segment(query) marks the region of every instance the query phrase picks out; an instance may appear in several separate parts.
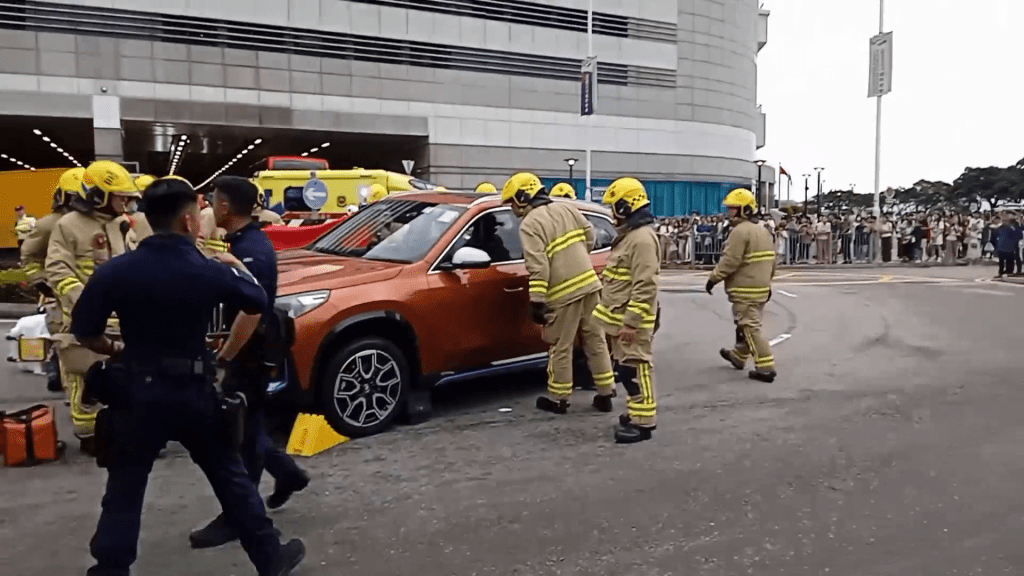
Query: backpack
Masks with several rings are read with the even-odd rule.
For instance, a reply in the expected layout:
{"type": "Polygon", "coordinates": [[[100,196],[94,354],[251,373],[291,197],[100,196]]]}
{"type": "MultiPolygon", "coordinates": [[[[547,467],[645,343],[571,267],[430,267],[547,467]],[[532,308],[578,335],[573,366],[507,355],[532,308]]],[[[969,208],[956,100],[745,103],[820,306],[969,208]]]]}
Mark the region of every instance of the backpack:
{"type": "Polygon", "coordinates": [[[38,404],[25,409],[13,412],[0,412],[0,450],[6,466],[33,466],[46,462],[58,460],[64,454],[65,444],[58,440],[57,431],[53,411],[49,406],[38,404]]]}

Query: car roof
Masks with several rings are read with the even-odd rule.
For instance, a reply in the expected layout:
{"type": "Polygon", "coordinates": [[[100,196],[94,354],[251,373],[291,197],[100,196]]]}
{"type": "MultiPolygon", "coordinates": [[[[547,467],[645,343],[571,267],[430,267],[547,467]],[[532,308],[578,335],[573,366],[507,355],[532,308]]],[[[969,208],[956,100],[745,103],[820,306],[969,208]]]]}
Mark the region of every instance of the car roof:
{"type": "MultiPolygon", "coordinates": [[[[497,207],[501,205],[500,195],[467,191],[423,191],[396,192],[389,194],[388,198],[396,198],[454,205],[470,206],[483,205],[485,209],[497,207]]],[[[571,203],[579,209],[610,216],[611,212],[602,205],[592,202],[559,198],[552,198],[556,202],[566,202],[571,203]]]]}

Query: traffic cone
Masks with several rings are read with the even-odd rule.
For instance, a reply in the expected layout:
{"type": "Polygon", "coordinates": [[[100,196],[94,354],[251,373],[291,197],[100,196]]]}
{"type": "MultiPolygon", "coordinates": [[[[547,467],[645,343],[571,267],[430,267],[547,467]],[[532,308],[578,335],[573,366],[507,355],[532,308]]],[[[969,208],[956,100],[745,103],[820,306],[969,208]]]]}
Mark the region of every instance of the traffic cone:
{"type": "Polygon", "coordinates": [[[290,436],[286,451],[289,454],[310,457],[349,440],[350,439],[337,433],[326,421],[323,415],[299,414],[297,418],[290,436]]]}

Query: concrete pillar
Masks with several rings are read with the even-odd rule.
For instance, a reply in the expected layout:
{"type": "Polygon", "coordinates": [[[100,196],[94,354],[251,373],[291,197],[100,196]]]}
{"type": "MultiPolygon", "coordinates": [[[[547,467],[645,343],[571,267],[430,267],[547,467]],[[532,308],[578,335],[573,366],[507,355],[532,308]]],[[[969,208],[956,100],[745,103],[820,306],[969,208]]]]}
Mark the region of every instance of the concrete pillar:
{"type": "Polygon", "coordinates": [[[104,95],[93,95],[94,146],[96,159],[102,159],[120,161],[124,160],[123,141],[120,107],[120,98],[116,96],[104,95]]]}

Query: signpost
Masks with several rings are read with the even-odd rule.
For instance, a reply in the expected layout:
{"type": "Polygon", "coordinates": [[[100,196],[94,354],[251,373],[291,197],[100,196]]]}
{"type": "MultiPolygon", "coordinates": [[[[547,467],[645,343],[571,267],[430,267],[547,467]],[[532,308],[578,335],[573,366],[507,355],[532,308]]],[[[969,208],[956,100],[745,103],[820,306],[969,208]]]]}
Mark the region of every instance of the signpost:
{"type": "Polygon", "coordinates": [[[597,87],[597,58],[594,54],[593,41],[593,0],[589,0],[587,15],[587,33],[588,47],[587,58],[583,63],[581,70],[581,116],[586,117],[586,177],[584,198],[588,201],[593,201],[592,178],[592,118],[594,111],[595,91],[597,87]]]}
{"type": "Polygon", "coordinates": [[[879,34],[870,39],[870,66],[868,98],[876,97],[876,129],[873,213],[877,218],[880,214],[880,183],[881,137],[882,97],[891,91],[893,63],[892,32],[884,33],[884,0],[879,0],[880,11],[879,24],[879,34]]]}
{"type": "Polygon", "coordinates": [[[405,170],[407,174],[411,176],[415,164],[415,160],[403,160],[402,163],[405,170]]]}
{"type": "Polygon", "coordinates": [[[303,188],[302,195],[304,201],[311,210],[318,211],[326,204],[328,195],[326,184],[321,180],[316,177],[316,172],[311,172],[311,177],[306,183],[303,188]]]}

